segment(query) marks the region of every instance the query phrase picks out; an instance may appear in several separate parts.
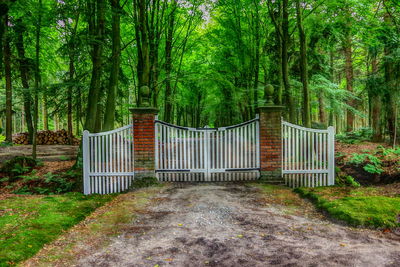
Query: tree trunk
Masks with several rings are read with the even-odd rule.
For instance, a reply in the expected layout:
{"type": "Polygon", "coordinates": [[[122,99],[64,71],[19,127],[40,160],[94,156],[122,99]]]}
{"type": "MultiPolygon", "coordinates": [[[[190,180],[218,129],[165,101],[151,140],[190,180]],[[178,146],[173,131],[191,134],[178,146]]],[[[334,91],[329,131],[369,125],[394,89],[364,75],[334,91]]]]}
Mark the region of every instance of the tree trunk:
{"type": "MultiPolygon", "coordinates": [[[[353,69],[352,50],[352,42],[350,33],[350,29],[346,29],[347,33],[345,37],[343,47],[344,45],[345,63],[346,84],[346,88],[348,92],[352,93],[353,91],[353,83],[354,73],[353,69]]],[[[351,110],[347,110],[347,114],[346,116],[347,120],[346,125],[346,131],[349,132],[353,131],[354,123],[354,112],[351,110]]],[[[351,107],[352,107],[353,109],[355,104],[353,99],[350,99],[347,104],[351,107]]]]}
{"type": "MultiPolygon", "coordinates": [[[[381,122],[381,104],[382,106],[381,96],[376,92],[372,92],[370,95],[371,115],[371,123],[373,132],[372,141],[376,142],[380,142],[383,140],[381,122]]],[[[375,52],[372,56],[371,64],[372,68],[372,71],[371,76],[374,77],[377,75],[378,71],[378,66],[376,54],[375,52]]],[[[375,89],[371,88],[371,91],[375,89]]]]}
{"type": "Polygon", "coordinates": [[[165,83],[164,108],[164,120],[167,122],[171,122],[172,104],[173,106],[172,99],[171,75],[172,67],[172,47],[174,27],[175,11],[175,6],[169,15],[167,34],[166,36],[165,53],[165,76],[166,74],[165,83]]]}
{"type": "Polygon", "coordinates": [[[74,63],[74,58],[70,50],[69,69],[69,83],[67,95],[67,129],[68,139],[69,145],[72,145],[73,140],[72,139],[73,134],[72,113],[72,100],[74,75],[75,70],[74,63]]]}
{"type": "Polygon", "coordinates": [[[29,142],[32,143],[33,133],[33,128],[31,108],[32,103],[29,84],[28,79],[29,67],[28,60],[25,56],[24,42],[23,37],[23,32],[25,32],[25,28],[22,24],[21,18],[16,21],[15,29],[16,37],[15,44],[18,56],[20,76],[21,76],[21,81],[23,89],[23,98],[25,118],[28,131],[29,135],[29,142]]]}
{"type": "Polygon", "coordinates": [[[11,68],[11,54],[10,41],[10,37],[8,33],[8,16],[6,13],[4,21],[4,37],[3,42],[4,50],[3,54],[4,58],[5,78],[6,82],[6,141],[12,143],[12,91],[11,68]]]}
{"type": "Polygon", "coordinates": [[[260,33],[260,24],[259,9],[259,3],[255,3],[256,11],[255,32],[255,50],[254,71],[254,97],[253,95],[254,101],[253,105],[252,113],[255,114],[257,106],[258,106],[258,95],[260,64],[260,44],[261,40],[260,33]]]}
{"type": "Polygon", "coordinates": [[[39,98],[40,74],[40,34],[41,30],[42,8],[42,0],[38,0],[38,19],[36,27],[36,33],[35,56],[35,76],[34,99],[34,107],[33,120],[32,151],[32,157],[35,161],[36,160],[37,152],[37,142],[38,120],[39,111],[38,113],[39,98]]]}
{"type": "Polygon", "coordinates": [[[285,92],[285,97],[289,111],[289,122],[295,122],[296,118],[295,109],[292,95],[291,93],[289,77],[288,60],[289,33],[289,23],[288,4],[288,0],[283,0],[282,9],[282,75],[285,92]]]}
{"type": "Polygon", "coordinates": [[[44,90],[42,98],[43,104],[42,103],[43,109],[43,126],[44,130],[49,130],[48,123],[48,114],[47,99],[47,95],[46,90],[44,90]]]}
{"type": "Polygon", "coordinates": [[[115,116],[116,98],[116,93],[118,85],[118,81],[120,64],[120,17],[121,9],[120,5],[119,0],[111,0],[112,14],[112,55],[110,76],[109,81],[107,93],[106,108],[104,116],[104,125],[103,129],[106,131],[112,130],[114,127],[115,116]]]}
{"type": "Polygon", "coordinates": [[[148,28],[148,20],[147,15],[146,0],[135,0],[138,4],[138,18],[140,38],[140,43],[138,44],[141,48],[141,56],[140,60],[142,61],[141,68],[137,71],[140,78],[139,88],[142,86],[150,86],[150,64],[149,51],[148,28]]]}
{"type": "MultiPolygon", "coordinates": [[[[95,22],[93,17],[89,18],[89,30],[91,34],[93,39],[91,44],[92,48],[92,73],[88,97],[88,102],[86,119],[84,128],[90,132],[94,132],[96,127],[96,121],[98,117],[97,112],[97,108],[100,97],[101,86],[100,85],[100,80],[102,72],[102,55],[104,38],[105,22],[105,0],[97,0],[95,4],[91,3],[90,2],[88,6],[89,12],[95,12],[97,16],[97,21],[95,22]]],[[[92,16],[95,14],[90,14],[92,16]]]]}
{"type": "Polygon", "coordinates": [[[308,84],[307,56],[306,35],[303,26],[302,15],[302,11],[300,5],[300,0],[296,0],[297,24],[298,29],[299,33],[300,49],[300,72],[301,80],[303,87],[303,122],[304,126],[310,128],[311,126],[311,115],[310,98],[308,84]]]}
{"type": "Polygon", "coordinates": [[[80,86],[77,86],[76,99],[76,108],[75,125],[75,131],[77,137],[80,133],[80,126],[82,117],[81,100],[81,90],[80,86]]]}

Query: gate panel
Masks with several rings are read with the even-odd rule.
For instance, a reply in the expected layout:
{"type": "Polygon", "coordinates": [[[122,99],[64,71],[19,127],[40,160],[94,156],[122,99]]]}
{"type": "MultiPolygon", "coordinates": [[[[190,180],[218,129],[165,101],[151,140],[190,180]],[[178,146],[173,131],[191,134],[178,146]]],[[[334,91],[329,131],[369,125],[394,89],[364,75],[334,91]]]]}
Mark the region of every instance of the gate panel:
{"type": "Polygon", "coordinates": [[[219,128],[193,128],[181,127],[160,121],[156,121],[156,171],[158,179],[162,181],[222,181],[253,180],[259,178],[259,154],[258,117],[256,119],[234,126],[219,128]]]}
{"type": "Polygon", "coordinates": [[[132,133],[132,124],[112,131],[98,133],[90,133],[87,131],[83,131],[83,141],[82,146],[83,150],[84,170],[84,194],[90,194],[97,193],[102,194],[115,193],[127,190],[131,184],[134,178],[133,144],[132,133]]]}
{"type": "Polygon", "coordinates": [[[327,130],[321,130],[306,128],[283,121],[282,124],[282,172],[286,185],[293,187],[312,187],[334,185],[334,128],[329,126],[327,130]]]}

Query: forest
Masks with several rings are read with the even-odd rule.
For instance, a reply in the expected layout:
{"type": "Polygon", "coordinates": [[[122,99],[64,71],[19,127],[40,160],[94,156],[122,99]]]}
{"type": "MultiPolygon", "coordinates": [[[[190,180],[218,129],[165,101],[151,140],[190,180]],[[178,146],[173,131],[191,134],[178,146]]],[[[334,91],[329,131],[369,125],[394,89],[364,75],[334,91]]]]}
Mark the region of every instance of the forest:
{"type": "Polygon", "coordinates": [[[274,85],[274,103],[286,106],[285,119],[296,124],[317,128],[334,125],[337,133],[350,132],[363,128],[371,128],[373,141],[386,141],[394,144],[398,138],[400,74],[400,4],[395,0],[269,0],[265,1],[251,0],[87,0],[2,0],[0,4],[1,20],[0,37],[2,41],[1,49],[0,132],[10,143],[14,133],[28,132],[30,142],[35,141],[36,131],[66,129],[70,143],[73,135],[79,137],[84,129],[94,132],[104,131],[128,124],[131,116],[128,108],[142,105],[140,87],[149,86],[151,96],[151,105],[159,109],[159,119],[175,124],[196,127],[229,125],[255,118],[256,107],[264,103],[263,89],[266,84],[274,85]]]}
{"type": "Polygon", "coordinates": [[[400,229],[400,0],[0,0],[0,266],[268,266],[272,265],[309,266],[397,266],[399,261],[400,229]]]}

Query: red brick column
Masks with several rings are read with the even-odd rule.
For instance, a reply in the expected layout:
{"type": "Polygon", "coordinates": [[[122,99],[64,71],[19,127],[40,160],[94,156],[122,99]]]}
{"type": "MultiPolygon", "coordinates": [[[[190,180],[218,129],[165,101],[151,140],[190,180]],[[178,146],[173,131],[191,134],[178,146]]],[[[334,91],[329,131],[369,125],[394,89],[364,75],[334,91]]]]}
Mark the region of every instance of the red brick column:
{"type": "Polygon", "coordinates": [[[282,142],[281,122],[281,118],[284,107],[282,106],[269,105],[267,106],[258,107],[259,116],[260,120],[260,165],[261,179],[273,181],[281,181],[281,174],[282,142]]]}
{"type": "Polygon", "coordinates": [[[148,177],[155,177],[155,120],[158,110],[154,108],[148,107],[141,108],[135,108],[131,109],[133,116],[133,130],[134,152],[134,164],[135,178],[148,177]]]}

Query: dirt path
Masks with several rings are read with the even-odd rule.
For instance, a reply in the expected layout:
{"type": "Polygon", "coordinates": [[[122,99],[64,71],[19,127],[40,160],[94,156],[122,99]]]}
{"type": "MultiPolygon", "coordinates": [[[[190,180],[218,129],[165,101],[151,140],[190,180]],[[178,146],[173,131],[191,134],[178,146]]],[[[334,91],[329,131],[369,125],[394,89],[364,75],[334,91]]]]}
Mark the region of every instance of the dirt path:
{"type": "Polygon", "coordinates": [[[202,185],[176,186],[164,192],[155,206],[150,207],[149,213],[141,215],[123,235],[114,238],[109,246],[79,261],[79,266],[158,266],[248,266],[285,265],[320,266],[397,266],[400,261],[400,242],[393,239],[389,239],[374,231],[353,229],[337,225],[322,219],[311,219],[306,216],[291,215],[285,206],[260,204],[259,189],[242,185],[202,185]]]}
{"type": "MultiPolygon", "coordinates": [[[[44,161],[57,161],[71,159],[75,159],[78,147],[74,145],[37,145],[37,154],[38,158],[44,161]]],[[[4,147],[0,147],[0,164],[5,161],[10,159],[16,156],[31,156],[32,150],[32,145],[13,145],[15,146],[4,147]]]]}

